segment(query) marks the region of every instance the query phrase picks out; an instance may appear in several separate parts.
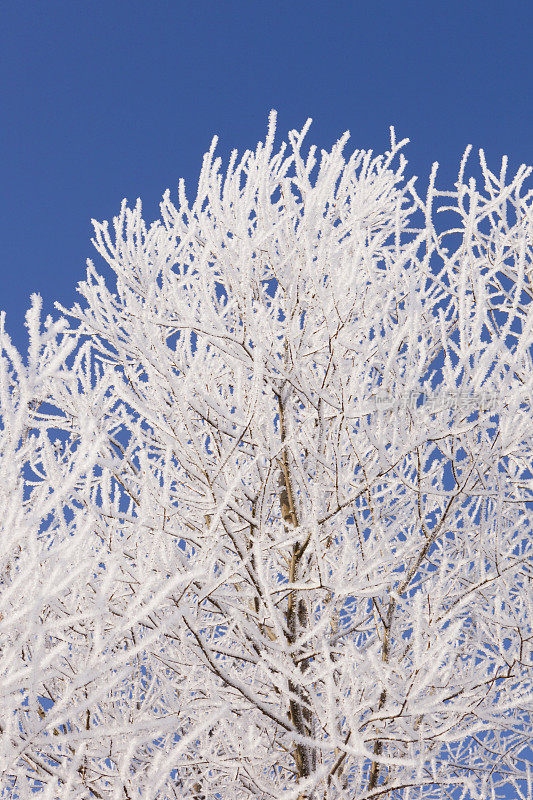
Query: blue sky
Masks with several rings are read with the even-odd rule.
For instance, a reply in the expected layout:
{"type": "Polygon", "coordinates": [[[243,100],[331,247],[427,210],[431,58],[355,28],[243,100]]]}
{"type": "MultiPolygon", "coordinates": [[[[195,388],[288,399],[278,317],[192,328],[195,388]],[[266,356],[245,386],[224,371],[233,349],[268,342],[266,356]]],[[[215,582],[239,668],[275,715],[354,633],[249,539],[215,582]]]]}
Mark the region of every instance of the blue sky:
{"type": "Polygon", "coordinates": [[[147,217],[154,218],[163,191],[183,176],[193,193],[203,154],[215,133],[220,136],[219,154],[252,146],[265,134],[268,111],[273,107],[279,111],[279,136],[313,118],[308,140],[328,148],[346,128],[352,132],[351,146],[386,150],[390,125],[412,142],[405,153],[422,184],[434,159],[441,163],[442,177],[451,182],[466,144],[485,148],[490,166],[509,154],[511,167],[533,162],[531,47],[533,11],[528,2],[415,1],[319,2],[312,0],[205,2],[114,0],[15,1],[3,4],[0,39],[2,123],[0,137],[2,263],[0,269],[0,307],[8,311],[7,326],[17,344],[25,346],[23,319],[32,290],[42,293],[45,311],[51,311],[56,298],[69,307],[76,298],[75,285],[85,277],[85,260],[92,255],[90,218],[109,219],[118,211],[122,198],[143,198],[147,217]]]}

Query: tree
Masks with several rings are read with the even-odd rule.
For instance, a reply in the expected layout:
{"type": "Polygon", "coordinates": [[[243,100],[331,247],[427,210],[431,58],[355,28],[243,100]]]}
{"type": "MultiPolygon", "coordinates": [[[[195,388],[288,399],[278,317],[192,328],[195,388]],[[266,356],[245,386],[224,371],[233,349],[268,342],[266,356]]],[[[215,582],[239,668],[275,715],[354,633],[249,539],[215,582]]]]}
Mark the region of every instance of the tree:
{"type": "Polygon", "coordinates": [[[113,229],[96,221],[94,245],[116,276],[111,289],[91,261],[79,291],[84,301],[42,326],[37,296],[27,317],[30,341],[26,363],[11,344],[2,324],[1,405],[1,762],[4,797],[141,798],[342,800],[460,798],[529,797],[527,758],[531,735],[531,626],[533,214],[525,166],[508,182],[505,158],[498,176],[490,171],[480,150],[483,189],[466,177],[467,150],[453,191],[437,191],[435,164],[425,198],[419,195],[391,129],[391,149],[381,157],[359,150],[344,158],[348,133],[317,161],[315,148],[301,155],[308,124],[274,153],[275,115],[271,116],[266,142],[239,158],[233,151],[225,176],[212,147],[204,159],[196,200],[190,205],[181,181],[177,207],[165,193],[159,222],[144,224],[139,200],[132,210],[124,202],[113,229]]]}

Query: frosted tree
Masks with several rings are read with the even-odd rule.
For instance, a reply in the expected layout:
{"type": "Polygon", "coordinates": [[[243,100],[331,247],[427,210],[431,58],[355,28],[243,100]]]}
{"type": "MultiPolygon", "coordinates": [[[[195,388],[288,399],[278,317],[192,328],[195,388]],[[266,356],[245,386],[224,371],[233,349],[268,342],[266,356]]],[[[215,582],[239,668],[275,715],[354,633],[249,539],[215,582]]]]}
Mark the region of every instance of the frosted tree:
{"type": "Polygon", "coordinates": [[[481,184],[467,176],[467,150],[453,191],[438,191],[435,164],[424,196],[404,177],[406,162],[391,130],[391,149],[382,156],[359,150],[346,157],[347,133],[328,152],[302,151],[308,124],[275,152],[273,114],[265,142],[240,157],[234,152],[224,173],[213,146],[204,158],[196,199],[191,203],[181,182],[176,206],[165,193],[159,222],[144,224],[140,206],[123,206],[112,227],[95,222],[95,247],[115,275],[107,281],[90,261],[79,304],[41,325],[37,297],[27,317],[31,343],[25,362],[2,333],[0,716],[2,797],[147,799],[238,800],[397,800],[529,798],[533,790],[529,769],[532,687],[532,453],[533,213],[525,166],[508,179],[505,158],[497,175],[489,170],[480,151],[481,184]]]}

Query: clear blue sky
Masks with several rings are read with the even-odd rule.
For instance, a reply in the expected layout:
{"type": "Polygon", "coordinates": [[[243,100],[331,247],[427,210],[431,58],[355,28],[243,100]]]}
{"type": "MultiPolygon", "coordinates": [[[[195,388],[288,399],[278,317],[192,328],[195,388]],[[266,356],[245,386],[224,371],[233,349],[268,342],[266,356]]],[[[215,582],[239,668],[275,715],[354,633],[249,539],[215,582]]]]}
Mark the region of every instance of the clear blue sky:
{"type": "Polygon", "coordinates": [[[329,147],[346,128],[352,131],[352,146],[385,150],[390,125],[412,142],[407,151],[412,170],[423,182],[433,160],[441,162],[443,175],[451,181],[466,143],[484,147],[492,165],[507,153],[512,166],[533,162],[532,59],[533,8],[528,0],[499,2],[408,0],[333,2],[307,0],[233,1],[132,0],[12,0],[3,4],[0,20],[0,106],[1,232],[0,307],[8,311],[8,328],[18,346],[25,343],[23,316],[32,290],[43,294],[45,311],[51,311],[54,298],[69,306],[75,299],[75,284],[84,278],[86,258],[92,256],[90,217],[110,219],[118,210],[122,197],[144,199],[147,217],[154,218],[162,192],[183,176],[194,191],[202,156],[214,134],[220,134],[220,154],[252,146],[264,136],[268,111],[273,107],[279,111],[279,133],[301,126],[309,115],[315,120],[308,140],[329,147]]]}

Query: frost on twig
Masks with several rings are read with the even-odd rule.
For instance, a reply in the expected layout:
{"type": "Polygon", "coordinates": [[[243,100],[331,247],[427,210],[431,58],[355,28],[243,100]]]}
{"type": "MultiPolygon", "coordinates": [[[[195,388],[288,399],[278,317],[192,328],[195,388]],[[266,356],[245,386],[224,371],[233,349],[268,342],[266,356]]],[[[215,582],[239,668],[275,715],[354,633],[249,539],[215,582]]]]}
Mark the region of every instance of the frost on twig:
{"type": "Polygon", "coordinates": [[[303,150],[308,125],[276,149],[274,114],[265,141],[222,168],[213,146],[205,158],[194,201],[180,182],[176,206],[166,192],[159,222],[144,223],[140,201],[131,209],[125,201],[112,224],[95,222],[94,245],[114,276],[110,281],[90,262],[77,305],[43,324],[38,296],[28,313],[29,353],[18,354],[0,323],[0,784],[3,798],[101,798],[265,800],[476,799],[532,795],[526,759],[531,745],[531,626],[533,231],[529,170],[491,172],[480,153],[480,178],[470,177],[467,151],[452,190],[439,190],[436,165],[424,193],[407,177],[403,146],[392,133],[389,152],[347,151],[347,133],[329,151],[303,150]]]}

